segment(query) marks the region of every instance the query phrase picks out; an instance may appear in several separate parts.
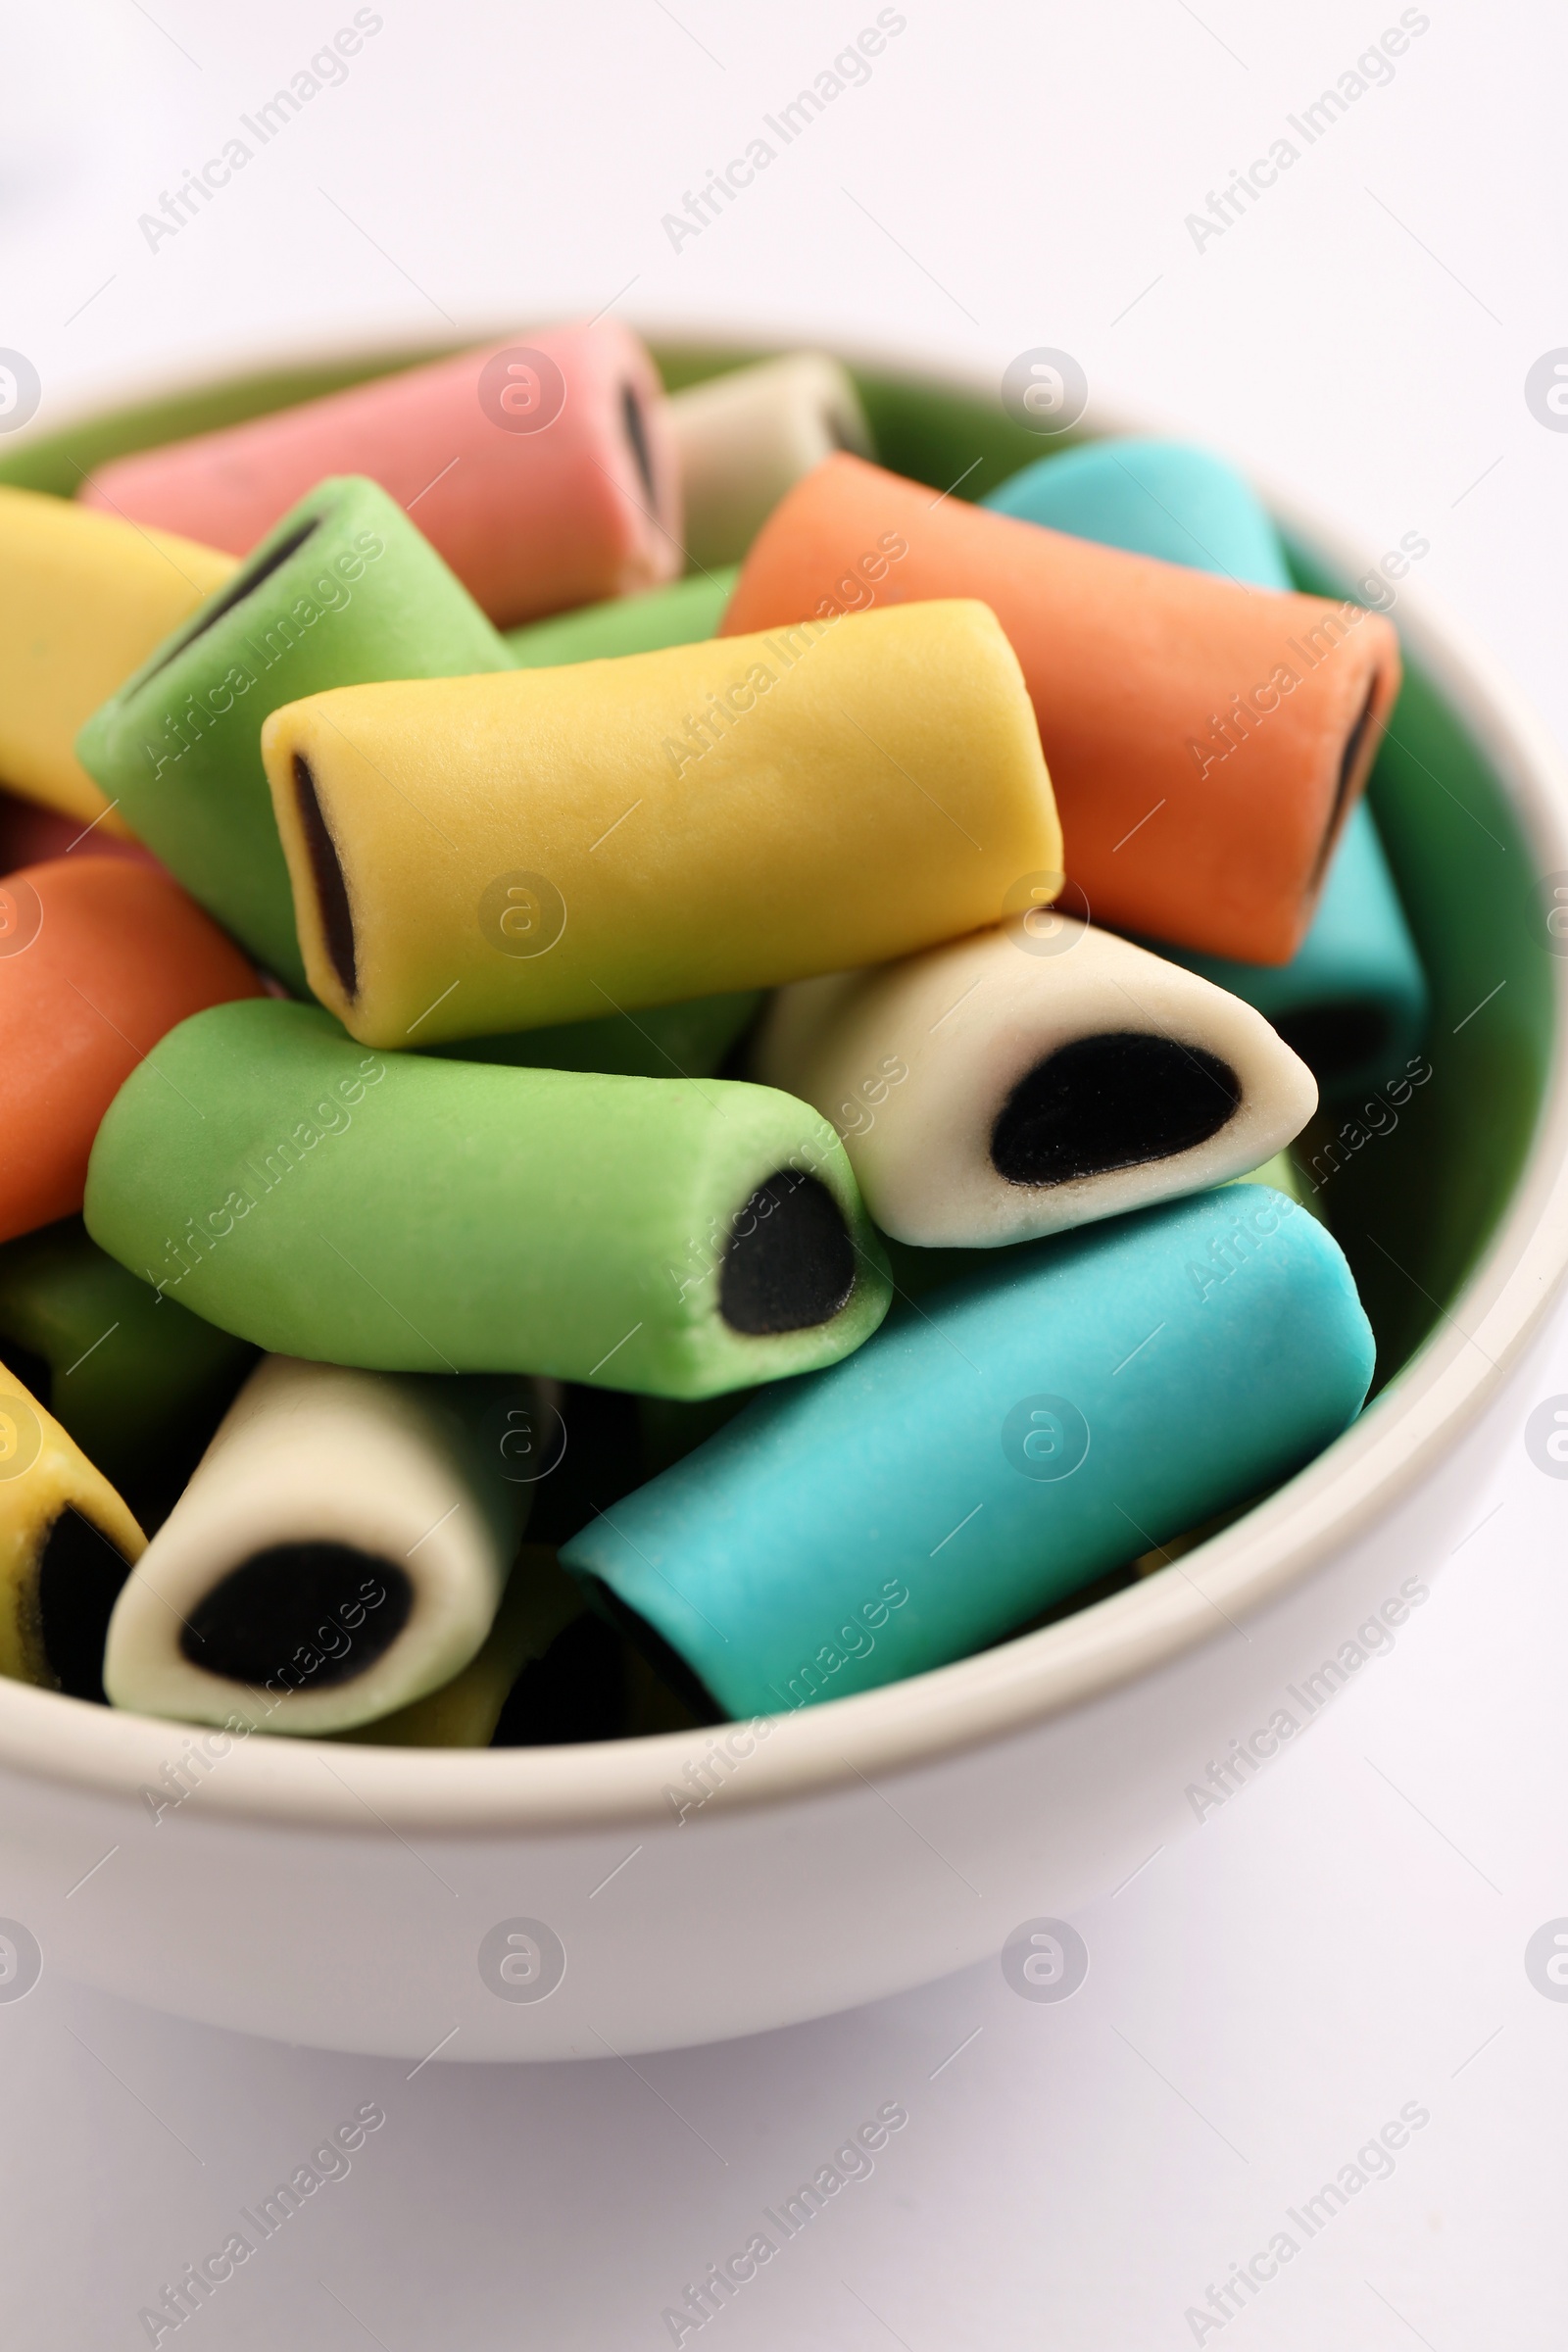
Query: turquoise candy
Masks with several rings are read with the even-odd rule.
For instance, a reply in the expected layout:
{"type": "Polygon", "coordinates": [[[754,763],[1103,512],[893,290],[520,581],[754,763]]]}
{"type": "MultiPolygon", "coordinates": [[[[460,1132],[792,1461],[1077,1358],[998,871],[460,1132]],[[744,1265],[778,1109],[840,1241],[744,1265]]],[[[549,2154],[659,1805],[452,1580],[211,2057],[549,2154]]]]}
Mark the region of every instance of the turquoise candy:
{"type": "MultiPolygon", "coordinates": [[[[1352,811],[1334,856],[1311,928],[1298,955],[1285,966],[1257,966],[1159,943],[1145,944],[1256,1006],[1310,1067],[1326,1094],[1349,1093],[1398,1076],[1422,1040],[1428,1009],[1428,987],[1370,809],[1363,800],[1352,811]]],[[[1293,586],[1283,548],[1271,518],[1243,476],[1220,457],[1178,441],[1101,441],[1031,465],[981,501],[988,508],[1090,540],[1268,588],[1293,586]]]]}
{"type": "Polygon", "coordinates": [[[262,723],[277,708],[332,687],[382,680],[473,674],[511,668],[508,648],[478,607],[395,501],[369,479],[351,476],[322,481],[269,533],[240,567],[83,726],[76,754],[136,833],[219,922],[298,995],[309,994],[295,929],[292,894],[260,748],[262,723]]]}
{"type": "Polygon", "coordinates": [[[1243,475],[1225,460],[1199,446],[1170,440],[1102,440],[1034,462],[980,500],[983,507],[1099,543],[1259,586],[1288,590],[1293,585],[1277,531],[1267,512],[1243,475]]]}
{"type": "Polygon", "coordinates": [[[976,1275],[893,1317],[854,1357],[760,1396],[708,1443],[592,1522],[561,1553],[601,1608],[731,1717],[785,1710],[863,1690],[956,1660],[997,1641],[1108,1570],[1290,1476],[1340,1434],[1360,1408],[1373,1371],[1374,1340],[1341,1250],[1319,1223],[1271,1188],[1240,1184],[1001,1252],[976,1275]]]}

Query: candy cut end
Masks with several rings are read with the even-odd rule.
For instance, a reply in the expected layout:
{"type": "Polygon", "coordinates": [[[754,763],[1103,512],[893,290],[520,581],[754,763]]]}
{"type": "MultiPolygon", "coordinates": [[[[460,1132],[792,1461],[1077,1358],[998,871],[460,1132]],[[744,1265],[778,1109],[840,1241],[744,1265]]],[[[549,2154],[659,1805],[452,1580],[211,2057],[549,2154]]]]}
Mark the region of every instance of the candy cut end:
{"type": "Polygon", "coordinates": [[[826,1323],[844,1307],[855,1286],[856,1252],[842,1209],[820,1180],[785,1169],[768,1178],[750,1198],[733,1221],[720,1277],[720,1313],[733,1330],[749,1336],[776,1335],[826,1323]]]}
{"type": "Polygon", "coordinates": [[[171,646],[160,661],[137,681],[144,686],[281,567],[318,529],[320,517],[313,516],[289,533],[254,565],[244,565],[206,609],[194,626],[171,646]]]}
{"type": "Polygon", "coordinates": [[[74,1508],[67,1504],[50,1526],[38,1559],[36,1591],[40,1637],[46,1661],[64,1694],[106,1704],[102,1670],[110,1617],[131,1566],[109,1538],[74,1508]]]}
{"type": "Polygon", "coordinates": [[[357,995],[357,952],[352,914],[346,885],[335,845],[321,809],[313,772],[303,754],[293,754],[293,772],[298,809],[308,851],[326,948],[341,988],[351,1003],[357,995]]]}
{"type": "Polygon", "coordinates": [[[643,406],[636,390],[630,383],[623,383],[621,390],[621,414],[624,432],[650,506],[657,507],[658,500],[643,406]]]}
{"type": "Polygon", "coordinates": [[[702,1723],[725,1720],[725,1713],[691,1667],[648,1619],[628,1605],[607,1582],[595,1576],[581,1576],[578,1580],[592,1608],[643,1655],[655,1673],[702,1723]]]}
{"type": "Polygon", "coordinates": [[[1321,877],[1337,840],[1369,728],[1381,682],[1381,672],[1375,671],[1358,714],[1344,745],[1338,774],[1335,797],[1328,823],[1320,845],[1312,878],[1314,883],[1321,877]]]}
{"type": "Polygon", "coordinates": [[[1013,1185],[1039,1187],[1077,1181],[1175,1155],[1203,1144],[1229,1122],[1242,1101],[1242,1084],[1230,1066],[1200,1047],[1144,1033],[1128,1032],[1084,1036],[1058,1049],[1020,1078],[999,1113],[992,1132],[991,1158],[998,1175],[1013,1185]]]}
{"type": "Polygon", "coordinates": [[[283,1542],[260,1550],[229,1571],[193,1605],[180,1633],[179,1650],[189,1663],[204,1671],[256,1689],[288,1675],[295,1689],[327,1690],[357,1678],[387,1651],[406,1626],[413,1608],[414,1585],[403,1567],[358,1547],[325,1540],[283,1542]]]}

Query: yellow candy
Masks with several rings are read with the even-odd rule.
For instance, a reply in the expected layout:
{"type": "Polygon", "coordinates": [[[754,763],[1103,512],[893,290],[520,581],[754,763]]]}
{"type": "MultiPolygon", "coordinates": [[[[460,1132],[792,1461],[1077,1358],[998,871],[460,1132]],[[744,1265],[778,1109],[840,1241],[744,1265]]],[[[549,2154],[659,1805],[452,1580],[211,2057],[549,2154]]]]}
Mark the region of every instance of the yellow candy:
{"type": "Polygon", "coordinates": [[[276,710],[261,735],[311,988],[360,1042],[393,1048],[536,1027],[881,961],[1001,919],[1021,879],[1047,898],[1060,885],[1061,837],[1031,707],[1016,658],[988,607],[966,600],[904,606],[607,661],[467,678],[349,686],[276,710]]]}
{"type": "Polygon", "coordinates": [[[110,1605],[128,1565],[144,1551],[146,1540],[122,1498],[62,1427],[17,1377],[0,1364],[0,1673],[9,1678],[101,1698],[101,1651],[110,1605]]]}
{"type": "MultiPolygon", "coordinates": [[[[74,743],[83,723],[179,623],[236,569],[234,558],[170,533],[144,528],[52,496],[0,485],[0,786],[88,823],[109,808],[106,799],[75,758],[74,743]]],[[[124,834],[126,827],[114,815],[103,818],[103,829],[124,834]]]]}

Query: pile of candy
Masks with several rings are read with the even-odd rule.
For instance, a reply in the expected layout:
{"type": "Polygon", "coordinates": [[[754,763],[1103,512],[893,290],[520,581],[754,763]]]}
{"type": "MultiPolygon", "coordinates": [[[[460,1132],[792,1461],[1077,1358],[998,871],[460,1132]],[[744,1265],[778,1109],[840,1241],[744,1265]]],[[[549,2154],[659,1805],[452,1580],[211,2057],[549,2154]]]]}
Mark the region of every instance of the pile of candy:
{"type": "Polygon", "coordinates": [[[0,487],[0,1059],[13,1108],[0,1162],[0,1672],[95,1702],[230,1728],[440,1745],[549,1743],[801,1707],[954,1661],[1128,1581],[1299,1469],[1355,1417],[1371,1382],[1374,1343],[1344,1259],[1285,1154],[1319,1100],[1418,1041],[1425,985],[1361,790],[1400,681],[1387,619],[1294,591],[1270,520],[1228,466],[1177,443],[1087,445],[1038,460],[977,505],[879,467],[852,379],[814,354],[741,368],[670,398],[637,337],[604,320],[435,363],[100,468],[74,502],[0,487]]]}

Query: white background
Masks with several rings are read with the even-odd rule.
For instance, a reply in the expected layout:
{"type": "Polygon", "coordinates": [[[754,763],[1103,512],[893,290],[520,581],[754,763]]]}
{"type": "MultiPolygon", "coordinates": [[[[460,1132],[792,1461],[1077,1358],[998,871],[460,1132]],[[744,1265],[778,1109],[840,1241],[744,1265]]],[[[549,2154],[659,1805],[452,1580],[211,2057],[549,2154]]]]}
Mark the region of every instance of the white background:
{"type": "MultiPolygon", "coordinates": [[[[1139,2352],[1195,2341],[1186,2313],[1409,2100],[1431,2115],[1399,2158],[1221,2330],[1228,2352],[1461,2352],[1560,2344],[1567,2007],[1540,1997],[1522,1968],[1529,1933],[1568,1908],[1565,1485],[1540,1476],[1521,1445],[1528,1410],[1568,1383],[1568,1318],[1561,1316],[1477,1435],[1490,1479],[1446,1564],[1389,1532],[1390,1576],[1436,1578],[1431,1601],[1275,1769],[1077,1922],[1093,1956],[1087,1984],[1061,2007],[1019,2001],[994,1965],[822,2026],[690,2054],[547,2070],[352,2061],[184,2027],[45,1979],[24,2002],[0,2008],[1,2327],[15,2352],[104,2352],[148,2341],[136,2314],[366,2099],[389,2119],[355,2160],[179,2332],[210,2347],[653,2347],[671,2340],[660,2313],[886,2100],[911,2119],[876,2161],[702,2333],[737,2352],[1037,2346],[1139,2352]]],[[[1127,0],[1113,8],[912,1],[866,86],[849,90],[704,234],[673,250],[661,220],[876,17],[869,0],[762,11],[701,0],[549,10],[389,0],[360,57],[182,232],[150,251],[136,221],[352,18],[343,0],[227,9],[211,0],[8,0],[0,79],[1,343],[26,352],[44,379],[40,427],[91,401],[283,351],[618,309],[635,322],[889,344],[994,371],[1030,345],[1065,346],[1106,402],[1217,441],[1385,547],[1417,529],[1433,543],[1421,576],[1504,659],[1561,734],[1568,439],[1536,423],[1522,398],[1529,364],[1568,338],[1561,122],[1568,24],[1558,10],[1435,3],[1389,86],[1369,90],[1238,224],[1198,251],[1184,220],[1399,17],[1378,1],[1127,0]]]]}

